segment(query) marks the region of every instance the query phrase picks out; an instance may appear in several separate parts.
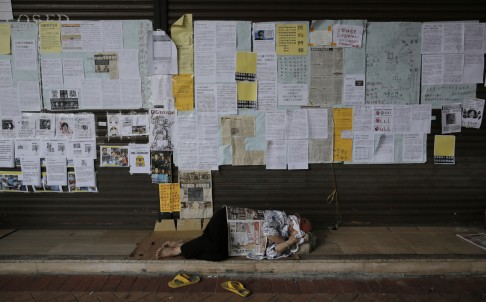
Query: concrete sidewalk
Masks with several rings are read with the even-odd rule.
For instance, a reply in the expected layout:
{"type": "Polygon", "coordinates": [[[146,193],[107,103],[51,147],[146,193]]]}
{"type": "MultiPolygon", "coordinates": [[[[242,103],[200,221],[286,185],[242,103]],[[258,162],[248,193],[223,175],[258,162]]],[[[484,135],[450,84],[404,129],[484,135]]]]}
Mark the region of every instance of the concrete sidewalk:
{"type": "Polygon", "coordinates": [[[338,273],[352,275],[486,275],[486,251],[479,248],[457,237],[456,234],[482,233],[485,229],[475,228],[430,227],[343,227],[336,230],[317,230],[313,232],[319,239],[318,246],[308,255],[301,256],[300,260],[255,261],[238,259],[232,259],[217,263],[193,260],[133,260],[129,256],[138,243],[153,232],[148,230],[2,230],[0,242],[0,274],[122,274],[145,275],[164,274],[171,275],[181,270],[206,275],[242,276],[247,275],[266,277],[275,275],[296,277],[322,276],[338,273]]]}

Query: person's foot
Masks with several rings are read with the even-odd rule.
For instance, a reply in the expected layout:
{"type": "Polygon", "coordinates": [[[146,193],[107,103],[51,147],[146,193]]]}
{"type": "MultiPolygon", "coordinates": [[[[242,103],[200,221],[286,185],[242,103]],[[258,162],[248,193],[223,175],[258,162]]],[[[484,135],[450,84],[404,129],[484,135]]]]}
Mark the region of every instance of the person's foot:
{"type": "Polygon", "coordinates": [[[178,247],[160,247],[156,252],[155,258],[158,259],[160,259],[168,257],[176,256],[180,254],[180,248],[178,247]]]}
{"type": "Polygon", "coordinates": [[[167,247],[172,247],[170,248],[179,247],[185,242],[182,240],[178,240],[180,241],[167,241],[163,243],[162,248],[167,247]]]}

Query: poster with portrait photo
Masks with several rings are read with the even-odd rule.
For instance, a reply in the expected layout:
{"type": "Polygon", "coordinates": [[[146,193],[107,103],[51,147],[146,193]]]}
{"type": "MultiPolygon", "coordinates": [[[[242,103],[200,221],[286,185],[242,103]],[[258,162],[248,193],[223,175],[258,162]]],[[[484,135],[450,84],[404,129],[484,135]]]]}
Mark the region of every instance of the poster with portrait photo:
{"type": "Polygon", "coordinates": [[[17,127],[16,127],[20,118],[21,117],[6,117],[4,116],[0,118],[1,128],[0,137],[7,138],[16,138],[17,132],[17,127]]]}
{"type": "Polygon", "coordinates": [[[55,111],[60,110],[58,111],[67,110],[75,110],[79,109],[79,89],[49,89],[49,99],[51,106],[51,110],[55,111]]]}
{"type": "Polygon", "coordinates": [[[19,138],[31,138],[35,137],[36,133],[36,114],[28,113],[23,113],[19,120],[18,119],[16,137],[19,138]]]}
{"type": "Polygon", "coordinates": [[[85,113],[87,114],[76,114],[75,117],[74,138],[81,139],[95,139],[96,137],[95,126],[95,121],[94,114],[90,113],[85,113]]]}
{"type": "Polygon", "coordinates": [[[55,114],[46,113],[44,114],[38,114],[36,120],[36,137],[41,138],[53,138],[55,135],[55,131],[56,127],[55,126],[56,118],[55,114]]]}
{"type": "Polygon", "coordinates": [[[451,133],[461,132],[462,104],[460,103],[455,103],[442,106],[442,115],[441,113],[442,121],[442,134],[451,133]]]}
{"type": "Polygon", "coordinates": [[[484,106],[485,100],[481,99],[473,98],[475,99],[467,99],[463,102],[462,111],[462,121],[461,123],[462,127],[479,129],[482,122],[482,118],[484,114],[484,106]]]}
{"type": "Polygon", "coordinates": [[[151,154],[151,158],[150,162],[151,166],[151,175],[152,183],[172,183],[172,159],[173,151],[153,151],[153,150],[149,153],[151,154]]]}
{"type": "Polygon", "coordinates": [[[75,118],[74,114],[56,114],[56,137],[59,138],[65,138],[69,139],[74,137],[75,122],[75,118]]]}

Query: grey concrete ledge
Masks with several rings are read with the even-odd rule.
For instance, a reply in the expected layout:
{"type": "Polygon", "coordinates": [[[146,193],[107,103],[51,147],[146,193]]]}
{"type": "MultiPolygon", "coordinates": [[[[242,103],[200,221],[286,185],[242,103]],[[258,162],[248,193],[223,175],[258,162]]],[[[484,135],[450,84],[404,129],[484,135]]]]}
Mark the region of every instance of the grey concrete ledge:
{"type": "Polygon", "coordinates": [[[380,258],[374,259],[355,258],[345,259],[315,259],[293,260],[266,260],[262,261],[250,260],[228,260],[220,262],[213,262],[193,260],[140,260],[122,259],[114,257],[110,259],[74,259],[71,255],[68,259],[0,259],[0,274],[125,274],[148,275],[170,275],[182,271],[191,272],[203,275],[220,275],[227,276],[236,275],[240,276],[249,275],[256,275],[278,277],[284,277],[289,276],[293,278],[340,274],[363,275],[486,275],[486,257],[455,258],[451,257],[434,258],[398,257],[391,259],[380,258]]]}

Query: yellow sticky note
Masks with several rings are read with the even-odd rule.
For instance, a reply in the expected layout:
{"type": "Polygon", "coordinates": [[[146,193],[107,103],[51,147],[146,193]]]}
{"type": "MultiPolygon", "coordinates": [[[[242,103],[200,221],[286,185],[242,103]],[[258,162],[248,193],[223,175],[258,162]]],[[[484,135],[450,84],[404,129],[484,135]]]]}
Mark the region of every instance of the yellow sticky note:
{"type": "Polygon", "coordinates": [[[172,183],[171,190],[171,201],[170,208],[171,212],[179,212],[181,211],[180,192],[180,188],[179,183],[172,183]]]}
{"type": "Polygon", "coordinates": [[[306,22],[301,24],[276,24],[276,49],[277,55],[299,55],[303,56],[307,55],[308,35],[308,26],[306,22]]]}
{"type": "Polygon", "coordinates": [[[236,57],[236,80],[245,81],[251,81],[256,79],[257,59],[257,54],[253,52],[237,52],[236,57]]]}
{"type": "MultiPolygon", "coordinates": [[[[237,81],[237,97],[238,103],[243,102],[255,102],[256,104],[257,98],[257,82],[243,81],[237,81]]],[[[246,108],[255,108],[253,107],[243,107],[246,108]]]]}
{"type": "Polygon", "coordinates": [[[193,74],[180,74],[172,76],[172,92],[175,99],[175,106],[177,110],[182,111],[189,111],[194,109],[194,93],[193,74]]]}
{"type": "Polygon", "coordinates": [[[61,26],[60,22],[54,21],[47,21],[39,23],[39,29],[40,51],[42,53],[61,53],[61,26]]]}
{"type": "Polygon", "coordinates": [[[351,131],[353,128],[352,122],[353,116],[353,112],[352,108],[336,108],[333,110],[334,118],[334,141],[333,160],[337,162],[344,161],[352,161],[352,139],[342,139],[342,132],[345,130],[351,131]]]}
{"type": "Polygon", "coordinates": [[[159,192],[160,208],[160,212],[175,212],[180,211],[181,207],[180,202],[180,190],[179,183],[165,183],[163,184],[159,184],[159,192]]]}
{"type": "Polygon", "coordinates": [[[11,25],[9,24],[0,24],[0,54],[5,55],[7,55],[11,53],[10,35],[11,31],[11,25]]]}

